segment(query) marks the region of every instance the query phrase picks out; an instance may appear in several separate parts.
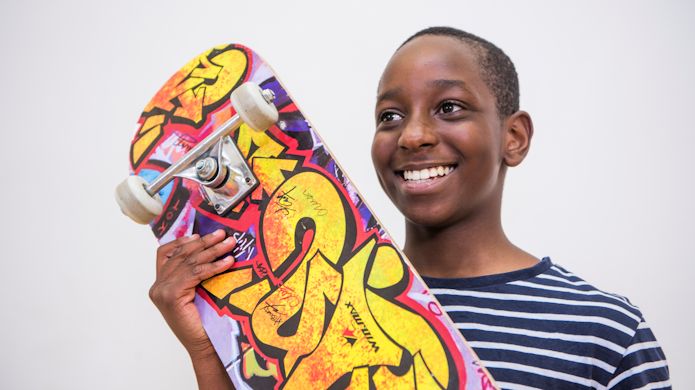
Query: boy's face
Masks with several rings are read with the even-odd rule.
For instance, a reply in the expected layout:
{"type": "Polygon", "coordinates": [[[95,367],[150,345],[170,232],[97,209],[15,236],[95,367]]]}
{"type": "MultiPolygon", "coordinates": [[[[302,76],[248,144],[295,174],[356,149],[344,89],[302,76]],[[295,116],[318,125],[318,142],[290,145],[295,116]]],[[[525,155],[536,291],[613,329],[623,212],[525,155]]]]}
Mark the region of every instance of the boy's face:
{"type": "Polygon", "coordinates": [[[427,227],[445,227],[473,215],[484,213],[498,213],[504,175],[503,162],[503,122],[498,116],[495,97],[482,79],[474,52],[464,43],[452,37],[426,35],[414,39],[396,52],[388,64],[380,81],[377,94],[376,115],[377,127],[372,146],[372,157],[379,180],[386,193],[409,221],[427,227]]]}

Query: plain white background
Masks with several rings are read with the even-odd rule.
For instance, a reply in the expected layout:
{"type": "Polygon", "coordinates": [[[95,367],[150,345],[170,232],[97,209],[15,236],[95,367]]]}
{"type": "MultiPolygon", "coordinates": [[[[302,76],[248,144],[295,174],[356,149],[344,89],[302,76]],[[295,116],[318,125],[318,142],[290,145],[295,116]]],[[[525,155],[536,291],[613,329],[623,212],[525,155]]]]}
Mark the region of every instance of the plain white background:
{"type": "Polygon", "coordinates": [[[128,172],[128,147],[141,109],[170,74],[200,52],[216,44],[241,41],[257,50],[269,61],[398,242],[403,242],[402,219],[379,189],[369,158],[376,84],[391,53],[409,34],[431,25],[452,25],[480,35],[501,46],[515,62],[521,79],[522,107],[534,117],[536,133],[529,159],[508,174],[503,218],[510,239],[537,256],[548,256],[601,288],[628,296],[644,313],[666,351],[676,388],[687,388],[692,376],[691,354],[695,347],[693,303],[695,189],[691,167],[695,130],[692,117],[695,91],[694,5],[684,1],[607,1],[558,2],[374,1],[335,2],[129,1],[4,1],[0,4],[0,117],[2,128],[0,203],[3,215],[0,282],[0,387],[7,389],[112,389],[135,388],[186,389],[195,387],[187,357],[146,295],[154,276],[155,241],[148,230],[122,217],[112,197],[113,188],[128,172]]]}

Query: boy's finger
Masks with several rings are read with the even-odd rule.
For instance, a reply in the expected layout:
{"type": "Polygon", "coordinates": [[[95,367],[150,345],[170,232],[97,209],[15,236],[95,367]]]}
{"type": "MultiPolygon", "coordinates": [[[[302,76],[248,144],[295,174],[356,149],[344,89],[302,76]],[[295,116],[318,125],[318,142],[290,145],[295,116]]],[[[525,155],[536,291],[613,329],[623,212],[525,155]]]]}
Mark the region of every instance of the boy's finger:
{"type": "Polygon", "coordinates": [[[165,264],[166,260],[170,259],[176,253],[181,252],[182,247],[187,243],[195,240],[199,239],[199,234],[194,234],[190,236],[181,237],[168,243],[162,245],[157,249],[156,260],[156,266],[157,272],[165,264]]]}
{"type": "Polygon", "coordinates": [[[185,243],[179,248],[180,250],[174,252],[173,256],[182,256],[186,258],[211,246],[221,241],[225,238],[226,234],[224,230],[219,229],[211,233],[201,237],[200,238],[199,234],[197,239],[189,241],[185,243]]]}
{"type": "Polygon", "coordinates": [[[233,265],[235,260],[233,256],[229,256],[217,261],[209,263],[199,264],[193,267],[191,274],[193,280],[196,285],[201,282],[214,276],[224,271],[233,265]]]}
{"type": "Polygon", "coordinates": [[[202,237],[201,239],[203,243],[205,248],[208,248],[218,243],[224,239],[227,235],[225,231],[221,229],[219,229],[215,231],[202,237]]]}
{"type": "Polygon", "coordinates": [[[218,243],[211,246],[197,254],[193,255],[195,258],[193,264],[200,264],[209,263],[229,252],[233,249],[236,244],[236,240],[231,236],[218,243]]]}
{"type": "Polygon", "coordinates": [[[194,238],[197,234],[192,235],[194,236],[188,236],[180,237],[172,241],[165,244],[160,245],[157,250],[157,255],[158,257],[162,256],[166,257],[170,255],[170,253],[180,246],[194,238]]]}

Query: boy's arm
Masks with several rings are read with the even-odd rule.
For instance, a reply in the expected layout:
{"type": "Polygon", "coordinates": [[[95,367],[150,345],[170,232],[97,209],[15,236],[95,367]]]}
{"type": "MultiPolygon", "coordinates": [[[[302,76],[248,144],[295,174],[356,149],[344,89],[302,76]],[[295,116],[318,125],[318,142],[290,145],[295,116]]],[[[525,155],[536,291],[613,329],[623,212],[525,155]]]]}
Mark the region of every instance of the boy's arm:
{"type": "Polygon", "coordinates": [[[653,333],[643,319],[638,326],[635,334],[630,345],[625,352],[621,361],[608,385],[608,389],[629,389],[646,388],[671,389],[669,370],[665,356],[653,333]]]}
{"type": "Polygon", "coordinates": [[[234,260],[231,256],[215,261],[219,257],[231,251],[236,242],[232,237],[225,238],[225,231],[219,230],[202,237],[196,235],[178,239],[162,246],[157,250],[156,271],[156,279],[150,290],[150,297],[159,310],[173,332],[189,353],[198,383],[199,389],[234,389],[233,385],[210,340],[203,328],[201,320],[194,302],[196,286],[203,281],[226,270],[233,265],[234,260]]]}
{"type": "Polygon", "coordinates": [[[211,343],[210,348],[208,352],[202,352],[194,354],[190,354],[199,389],[226,389],[233,390],[234,387],[224,367],[211,343]]]}

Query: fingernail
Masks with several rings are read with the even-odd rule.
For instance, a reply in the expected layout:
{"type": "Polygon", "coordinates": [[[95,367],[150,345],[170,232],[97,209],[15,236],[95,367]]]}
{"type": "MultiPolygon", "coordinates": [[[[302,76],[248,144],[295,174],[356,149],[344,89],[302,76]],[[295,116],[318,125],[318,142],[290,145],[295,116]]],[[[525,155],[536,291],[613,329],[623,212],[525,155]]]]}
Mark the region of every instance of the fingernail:
{"type": "Polygon", "coordinates": [[[196,233],[196,234],[191,235],[190,238],[191,239],[197,239],[201,236],[200,235],[196,233]]]}
{"type": "Polygon", "coordinates": [[[214,235],[218,236],[222,234],[224,234],[224,230],[222,229],[218,229],[213,232],[214,235]]]}
{"type": "Polygon", "coordinates": [[[223,242],[224,243],[230,243],[235,240],[234,239],[232,236],[231,236],[227,237],[223,242]]]}

